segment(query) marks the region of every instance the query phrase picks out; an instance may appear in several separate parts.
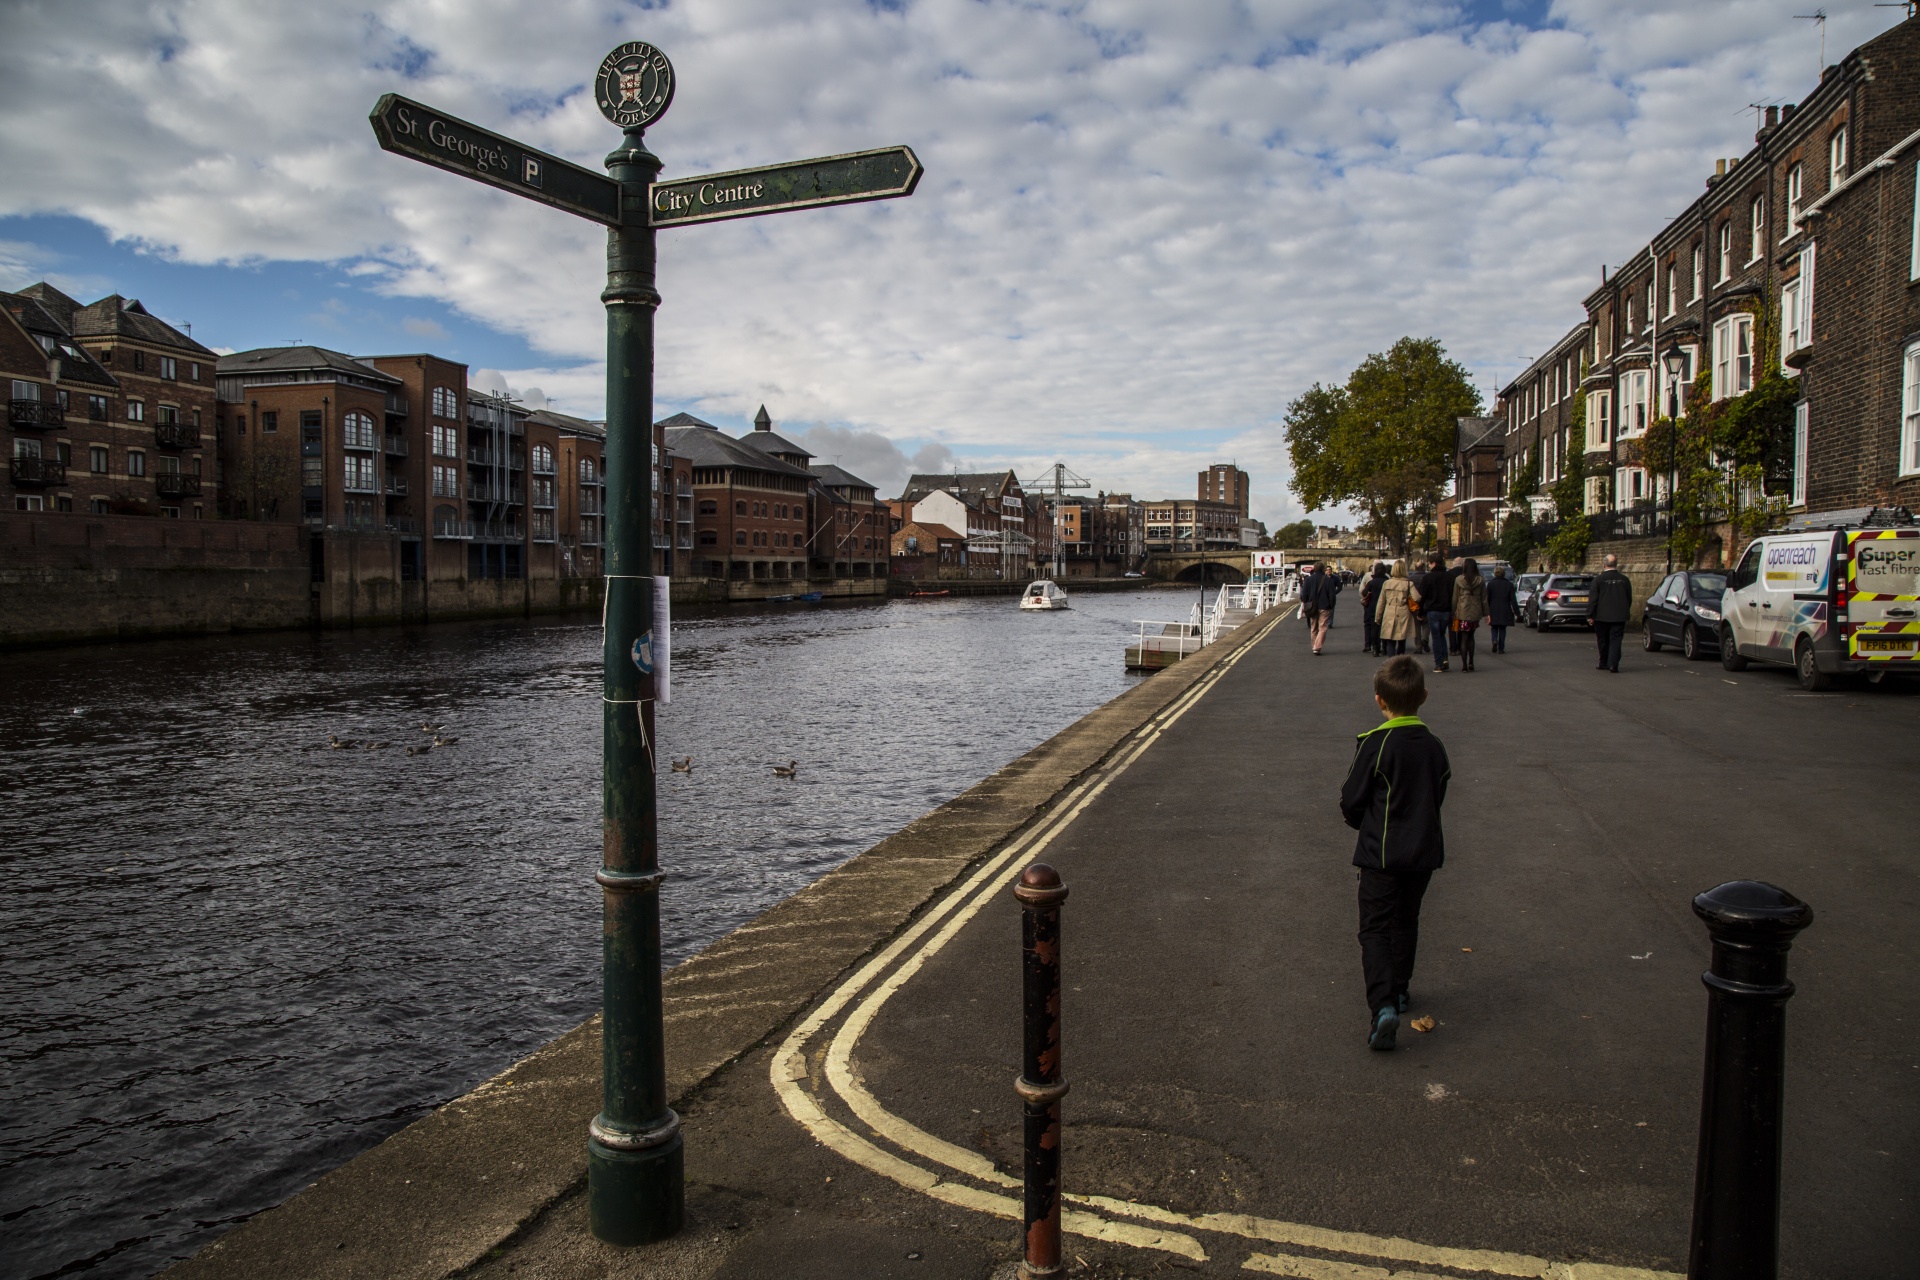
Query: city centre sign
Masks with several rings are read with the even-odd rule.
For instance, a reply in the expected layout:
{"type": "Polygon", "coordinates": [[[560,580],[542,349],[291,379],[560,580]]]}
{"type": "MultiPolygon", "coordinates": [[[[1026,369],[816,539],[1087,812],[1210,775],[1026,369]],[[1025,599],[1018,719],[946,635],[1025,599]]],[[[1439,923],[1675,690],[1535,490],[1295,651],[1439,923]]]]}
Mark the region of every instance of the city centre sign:
{"type": "Polygon", "coordinates": [[[655,227],[724,220],[799,209],[910,196],[924,171],[910,147],[896,146],[883,149],[657,183],[651,189],[648,214],[655,227]]]}
{"type": "Polygon", "coordinates": [[[606,161],[608,177],[395,94],[381,96],[370,117],[381,148],[608,226],[607,285],[600,298],[607,310],[607,488],[603,625],[603,855],[596,881],[603,892],[602,975],[603,1106],[588,1127],[589,1219],[595,1237],[620,1246],[648,1243],[677,1233],[684,1217],[683,1139],[666,1094],[661,967],[653,670],[641,660],[654,652],[652,427],[657,228],[905,196],[922,176],[920,162],[905,146],[660,183],[661,160],[647,149],[643,130],[667,112],[677,83],[671,63],[659,49],[638,41],[620,45],[603,60],[594,82],[595,104],[625,133],[606,161]]]}

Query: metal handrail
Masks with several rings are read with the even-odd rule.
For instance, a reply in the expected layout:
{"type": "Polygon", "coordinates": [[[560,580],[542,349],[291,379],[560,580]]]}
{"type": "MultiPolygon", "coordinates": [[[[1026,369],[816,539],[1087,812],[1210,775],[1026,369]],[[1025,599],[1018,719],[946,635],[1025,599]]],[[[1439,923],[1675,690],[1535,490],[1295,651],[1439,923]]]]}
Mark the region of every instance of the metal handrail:
{"type": "Polygon", "coordinates": [[[66,465],[55,458],[31,456],[15,456],[10,461],[10,476],[15,485],[58,485],[66,483],[66,465]]]}
{"type": "Polygon", "coordinates": [[[9,424],[16,428],[63,429],[65,425],[65,412],[56,401],[45,401],[34,399],[16,398],[9,401],[9,424]]]}
{"type": "Polygon", "coordinates": [[[185,473],[159,472],[154,477],[156,493],[162,497],[199,497],[202,491],[201,476],[185,473]]]}
{"type": "Polygon", "coordinates": [[[383,449],[385,453],[394,455],[405,456],[409,454],[409,443],[407,437],[389,434],[384,437],[383,449]]]}
{"type": "Polygon", "coordinates": [[[177,422],[155,422],[154,427],[156,443],[162,447],[177,449],[197,449],[201,447],[201,434],[199,428],[177,422]]]}

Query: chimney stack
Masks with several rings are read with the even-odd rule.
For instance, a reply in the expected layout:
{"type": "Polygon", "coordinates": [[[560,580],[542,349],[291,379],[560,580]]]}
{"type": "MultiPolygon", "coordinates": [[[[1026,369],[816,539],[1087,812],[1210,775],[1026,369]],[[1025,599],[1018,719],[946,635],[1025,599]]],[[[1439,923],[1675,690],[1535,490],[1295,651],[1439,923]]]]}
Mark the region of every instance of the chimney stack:
{"type": "Polygon", "coordinates": [[[1778,106],[1767,106],[1765,114],[1765,125],[1770,128],[1778,125],[1780,121],[1780,112],[1778,106]]]}
{"type": "Polygon", "coordinates": [[[1715,178],[1723,178],[1727,175],[1728,162],[1725,158],[1716,160],[1715,178]]]}

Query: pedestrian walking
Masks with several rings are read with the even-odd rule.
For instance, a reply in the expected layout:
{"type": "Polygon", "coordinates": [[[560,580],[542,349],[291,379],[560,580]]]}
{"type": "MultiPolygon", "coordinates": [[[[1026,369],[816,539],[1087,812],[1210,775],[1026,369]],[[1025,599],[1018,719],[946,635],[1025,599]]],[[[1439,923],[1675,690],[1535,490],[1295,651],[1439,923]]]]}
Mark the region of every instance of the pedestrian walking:
{"type": "Polygon", "coordinates": [[[1374,675],[1373,689],[1384,723],[1358,737],[1355,756],[1339,802],[1345,822],[1359,832],[1352,863],[1359,869],[1359,939],[1369,1016],[1368,1046],[1375,1050],[1394,1050],[1400,1015],[1409,1009],[1421,905],[1432,874],[1445,860],[1441,810],[1451,773],[1444,746],[1416,715],[1427,697],[1419,659],[1403,654],[1386,660],[1374,675]]]}
{"type": "Polygon", "coordinates": [[[1370,576],[1362,582],[1360,598],[1364,628],[1363,648],[1377,657],[1383,656],[1379,622],[1376,608],[1381,585],[1388,579],[1385,563],[1376,563],[1370,576]]]}
{"type": "Polygon", "coordinates": [[[1325,565],[1317,565],[1302,586],[1301,596],[1303,611],[1307,617],[1313,655],[1321,655],[1327,634],[1330,629],[1337,597],[1341,589],[1341,583],[1325,565]]]}
{"type": "Polygon", "coordinates": [[[1375,603],[1378,637],[1384,656],[1405,655],[1407,642],[1415,633],[1416,625],[1411,602],[1412,587],[1404,561],[1396,561],[1389,576],[1381,582],[1375,603]]]}
{"type": "Polygon", "coordinates": [[[1505,654],[1507,629],[1517,623],[1517,587],[1506,575],[1506,566],[1496,564],[1493,578],[1487,582],[1487,613],[1490,629],[1491,651],[1496,654],[1505,654]]]}
{"type": "Polygon", "coordinates": [[[1587,617],[1595,635],[1598,652],[1598,668],[1618,673],[1625,625],[1631,614],[1633,591],[1631,580],[1619,571],[1617,555],[1609,554],[1605,558],[1605,569],[1595,579],[1588,596],[1587,617]]]}
{"type": "MultiPolygon", "coordinates": [[[[1453,624],[1448,627],[1448,647],[1450,655],[1459,655],[1462,650],[1461,638],[1462,634],[1456,617],[1453,624]]],[[[1453,596],[1453,588],[1463,573],[1463,565],[1457,563],[1447,570],[1448,584],[1444,598],[1451,602],[1453,596]]]]}
{"type": "Polygon", "coordinates": [[[1463,672],[1475,671],[1475,641],[1478,627],[1487,614],[1487,592],[1486,581],[1479,571],[1476,560],[1470,557],[1463,561],[1460,574],[1454,581],[1452,594],[1453,630],[1458,639],[1463,672]]]}
{"type": "Polygon", "coordinates": [[[1425,623],[1435,672],[1450,670],[1448,632],[1452,623],[1452,579],[1445,569],[1443,557],[1437,553],[1430,558],[1428,569],[1415,585],[1425,623]]]}

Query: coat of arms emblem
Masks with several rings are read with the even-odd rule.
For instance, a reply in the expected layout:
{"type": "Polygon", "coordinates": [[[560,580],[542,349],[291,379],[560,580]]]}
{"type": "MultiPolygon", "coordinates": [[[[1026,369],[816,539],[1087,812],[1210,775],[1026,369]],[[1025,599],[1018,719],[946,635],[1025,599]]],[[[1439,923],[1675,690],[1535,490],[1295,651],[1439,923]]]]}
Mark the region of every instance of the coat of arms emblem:
{"type": "Polygon", "coordinates": [[[673,97],[674,79],[672,67],[665,54],[650,44],[635,41],[620,45],[603,60],[596,78],[596,101],[601,111],[609,120],[623,128],[644,127],[663,115],[673,97]]]}

